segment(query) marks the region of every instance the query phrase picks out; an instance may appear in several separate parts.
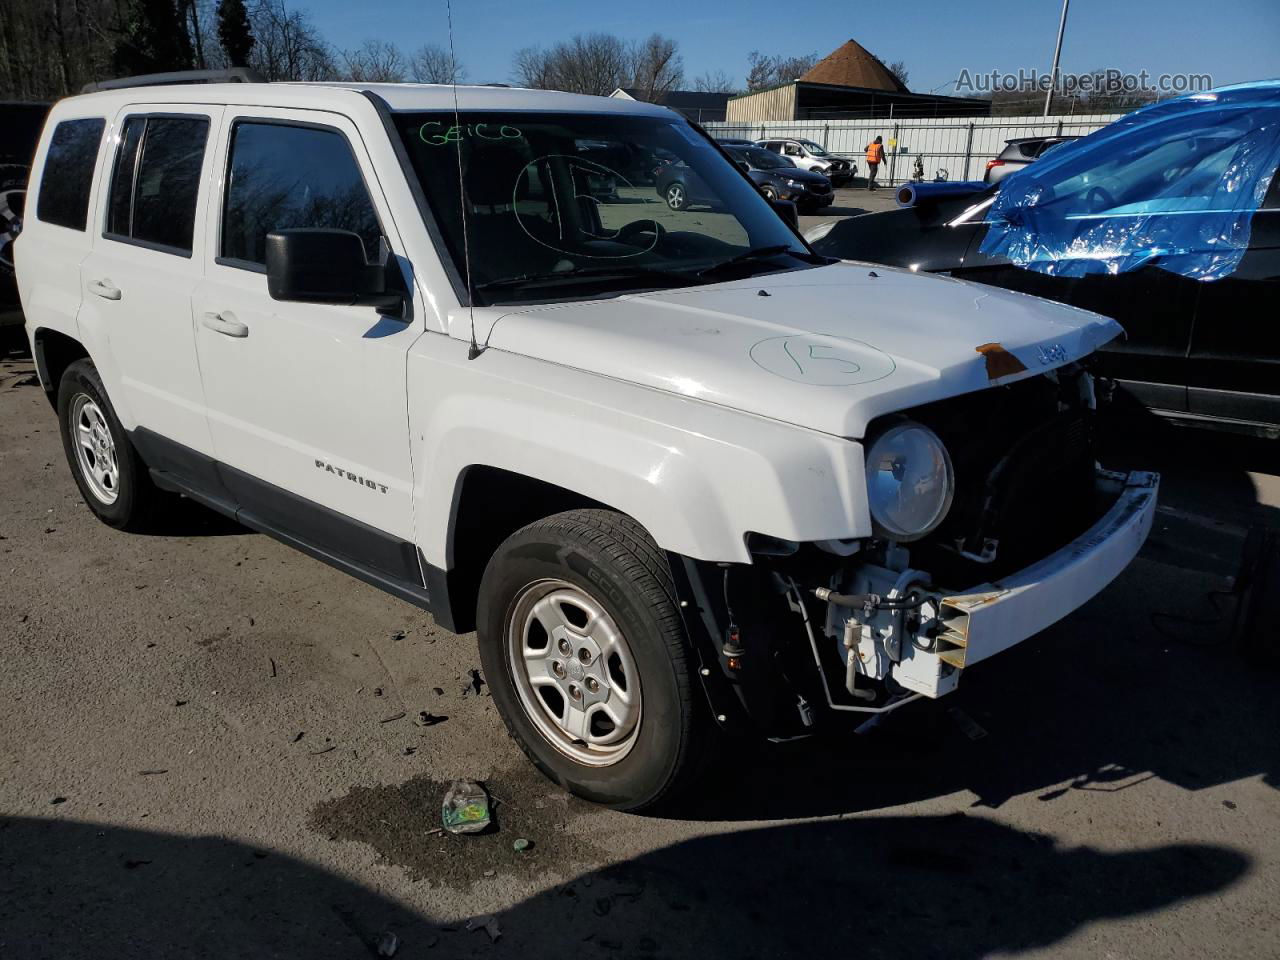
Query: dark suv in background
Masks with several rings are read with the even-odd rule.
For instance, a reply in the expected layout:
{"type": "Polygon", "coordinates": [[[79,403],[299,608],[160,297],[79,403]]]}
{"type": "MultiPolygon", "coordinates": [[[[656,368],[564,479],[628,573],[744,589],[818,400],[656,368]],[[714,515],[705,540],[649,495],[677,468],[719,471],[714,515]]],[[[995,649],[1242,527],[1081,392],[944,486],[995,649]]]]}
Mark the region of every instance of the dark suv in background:
{"type": "Polygon", "coordinates": [[[21,219],[25,210],[27,182],[33,157],[49,106],[45,104],[2,102],[0,106],[0,349],[8,348],[10,340],[20,339],[23,320],[18,297],[13,264],[13,242],[21,228],[21,219]]]}
{"type": "MultiPolygon", "coordinates": [[[[801,213],[812,213],[830,205],[835,197],[830,180],[825,176],[795,167],[788,159],[756,146],[742,146],[721,140],[721,145],[730,158],[742,167],[768,200],[792,200],[801,213]]],[[[715,196],[690,168],[682,163],[673,163],[661,169],[657,177],[657,191],[674,211],[712,202],[715,196]]]]}

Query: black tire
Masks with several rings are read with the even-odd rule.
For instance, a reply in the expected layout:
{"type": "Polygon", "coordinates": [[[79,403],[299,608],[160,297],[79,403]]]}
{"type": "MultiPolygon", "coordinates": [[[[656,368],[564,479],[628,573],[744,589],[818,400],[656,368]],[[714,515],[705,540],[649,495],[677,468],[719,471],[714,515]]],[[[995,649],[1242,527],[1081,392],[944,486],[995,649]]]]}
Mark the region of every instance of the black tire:
{"type": "Polygon", "coordinates": [[[26,189],[28,168],[18,164],[0,164],[0,356],[6,355],[21,340],[22,328],[20,320],[15,324],[6,324],[5,315],[19,311],[20,306],[13,261],[13,244],[19,233],[26,189]]]}
{"type": "Polygon", "coordinates": [[[152,482],[148,471],[119,421],[94,364],[88,358],[71,363],[64,373],[59,384],[57,408],[65,455],[83,499],[101,521],[118,529],[137,530],[149,527],[164,496],[152,482]],[[114,447],[118,476],[115,500],[107,504],[94,490],[91,481],[86,477],[76,450],[76,424],[72,422],[73,410],[79,397],[87,397],[102,413],[114,447]]]}
{"type": "Polygon", "coordinates": [[[23,215],[29,168],[18,164],[0,164],[0,277],[12,285],[14,273],[12,247],[23,215]]]}
{"type": "Polygon", "coordinates": [[[688,207],[687,187],[680,181],[673,181],[664,189],[664,198],[669,208],[675,211],[681,211],[688,207]]]}
{"type": "Polygon", "coordinates": [[[778,194],[775,188],[766,184],[760,188],[763,195],[768,201],[772,203],[778,199],[778,194]]]}
{"type": "Polygon", "coordinates": [[[603,509],[584,509],[558,514],[528,525],[509,537],[493,555],[482,578],[478,610],[478,631],[481,659],[493,698],[511,735],[543,774],[578,796],[619,809],[636,810],[655,807],[677,796],[700,773],[707,744],[715,732],[694,671],[695,659],[681,618],[666,557],[641,525],[624,515],[603,509]],[[562,581],[586,593],[619,627],[633,656],[642,693],[640,719],[630,751],[607,766],[591,766],[571,758],[541,732],[522,701],[508,655],[508,625],[519,599],[531,585],[550,580],[562,581]]]}

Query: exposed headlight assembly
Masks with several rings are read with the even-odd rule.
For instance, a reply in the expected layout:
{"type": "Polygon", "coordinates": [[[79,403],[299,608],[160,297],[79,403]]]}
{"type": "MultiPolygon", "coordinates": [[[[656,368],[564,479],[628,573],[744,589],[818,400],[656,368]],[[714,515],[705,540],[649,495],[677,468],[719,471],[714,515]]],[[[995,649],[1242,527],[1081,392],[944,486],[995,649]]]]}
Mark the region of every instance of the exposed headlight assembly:
{"type": "Polygon", "coordinates": [[[948,452],[939,438],[927,427],[910,420],[895,424],[877,437],[868,448],[866,460],[869,507],[876,535],[896,541],[912,541],[927,535],[945,519],[954,495],[954,472],[948,452]]]}

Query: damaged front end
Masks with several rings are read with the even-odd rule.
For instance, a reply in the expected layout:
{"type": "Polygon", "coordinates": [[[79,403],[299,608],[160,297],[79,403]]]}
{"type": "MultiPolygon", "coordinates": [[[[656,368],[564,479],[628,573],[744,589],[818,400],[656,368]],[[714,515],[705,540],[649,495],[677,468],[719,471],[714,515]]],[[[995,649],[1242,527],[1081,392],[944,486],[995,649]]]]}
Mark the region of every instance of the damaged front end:
{"type": "Polygon", "coordinates": [[[752,565],[718,565],[684,561],[678,575],[691,627],[704,637],[702,673],[717,716],[726,727],[745,712],[754,727],[778,737],[807,733],[824,715],[885,713],[919,697],[938,698],[956,689],[963,670],[1030,637],[1075,610],[1113,580],[1135,556],[1151,528],[1159,477],[1149,473],[1115,474],[1099,467],[1095,459],[1092,380],[1080,365],[1074,364],[1017,383],[915,408],[873,423],[866,442],[875,536],[864,540],[800,544],[751,535],[752,565]],[[877,470],[891,489],[877,517],[877,470]],[[925,428],[918,437],[900,440],[904,424],[925,428]],[[923,467],[913,473],[898,450],[908,450],[923,467]]]}

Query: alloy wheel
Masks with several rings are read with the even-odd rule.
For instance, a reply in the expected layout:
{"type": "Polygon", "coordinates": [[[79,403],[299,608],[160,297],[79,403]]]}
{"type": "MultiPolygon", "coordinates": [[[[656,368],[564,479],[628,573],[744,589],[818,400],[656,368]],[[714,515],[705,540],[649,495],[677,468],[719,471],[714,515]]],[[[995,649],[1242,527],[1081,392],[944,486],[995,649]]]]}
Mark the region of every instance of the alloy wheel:
{"type": "Polygon", "coordinates": [[[103,504],[109,506],[115,502],[119,495],[120,473],[115,444],[105,417],[97,403],[86,394],[77,394],[72,403],[70,425],[78,467],[91,492],[103,504]]]}
{"type": "Polygon", "coordinates": [[[615,764],[629,753],[639,733],[642,709],[640,678],[632,652],[617,624],[594,598],[575,585],[561,580],[544,580],[527,585],[515,598],[507,624],[507,661],[522,708],[544,738],[568,758],[585,765],[600,767],[615,764]]]}

